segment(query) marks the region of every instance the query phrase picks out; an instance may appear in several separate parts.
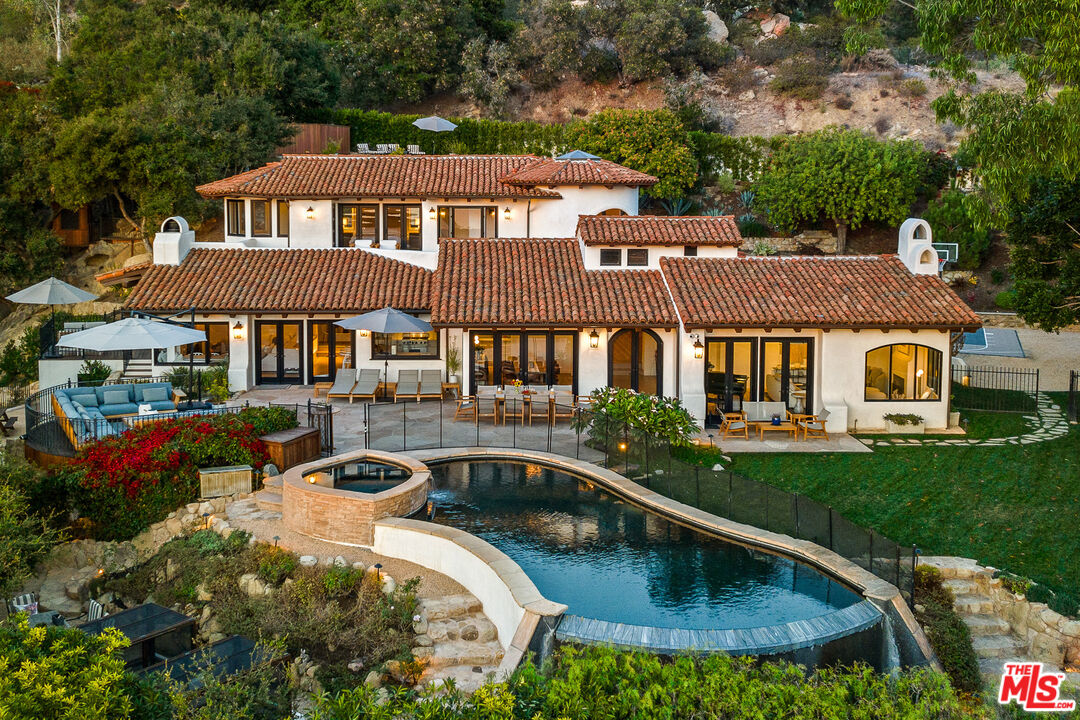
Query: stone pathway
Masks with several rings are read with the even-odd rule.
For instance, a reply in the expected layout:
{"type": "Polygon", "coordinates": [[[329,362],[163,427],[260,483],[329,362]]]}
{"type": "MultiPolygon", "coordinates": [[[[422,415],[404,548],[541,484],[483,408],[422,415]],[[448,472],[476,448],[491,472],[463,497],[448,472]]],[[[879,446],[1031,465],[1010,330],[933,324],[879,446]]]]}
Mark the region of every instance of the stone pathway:
{"type": "Polygon", "coordinates": [[[872,447],[934,446],[939,447],[999,447],[1009,445],[1025,445],[1052,440],[1065,436],[1068,432],[1069,426],[1062,408],[1043,393],[1039,393],[1037,397],[1038,405],[1037,414],[1023,416],[1032,431],[1024,434],[998,438],[975,439],[962,437],[950,438],[891,437],[887,441],[873,438],[859,438],[863,444],[872,447]]]}

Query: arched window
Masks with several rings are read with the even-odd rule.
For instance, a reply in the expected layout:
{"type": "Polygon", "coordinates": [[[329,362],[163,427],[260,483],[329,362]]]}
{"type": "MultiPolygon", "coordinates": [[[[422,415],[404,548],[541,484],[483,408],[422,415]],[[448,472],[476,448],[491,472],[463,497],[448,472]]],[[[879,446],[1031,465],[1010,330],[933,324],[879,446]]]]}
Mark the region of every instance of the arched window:
{"type": "Polygon", "coordinates": [[[610,208],[599,213],[599,215],[610,216],[625,216],[629,214],[626,211],[620,208],[610,208]]]}
{"type": "Polygon", "coordinates": [[[662,342],[657,334],[649,330],[634,330],[624,329],[614,334],[609,343],[609,386],[625,388],[652,395],[662,395],[662,342]]]}
{"type": "Polygon", "coordinates": [[[920,264],[928,264],[933,262],[932,253],[928,248],[922,252],[919,260],[920,264]]]}
{"type": "Polygon", "coordinates": [[[865,386],[864,399],[868,401],[937,401],[941,399],[942,365],[942,351],[927,346],[912,344],[895,344],[876,348],[867,352],[865,360],[865,386]]]}

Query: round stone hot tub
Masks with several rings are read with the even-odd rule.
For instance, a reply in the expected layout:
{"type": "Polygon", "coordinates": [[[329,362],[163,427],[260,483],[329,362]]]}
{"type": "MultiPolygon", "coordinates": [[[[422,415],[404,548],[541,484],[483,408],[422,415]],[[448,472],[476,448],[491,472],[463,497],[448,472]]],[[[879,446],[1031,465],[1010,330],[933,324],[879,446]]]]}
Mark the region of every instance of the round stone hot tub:
{"type": "Polygon", "coordinates": [[[405,456],[377,451],[364,450],[320,460],[291,468],[283,474],[282,519],[287,528],[306,535],[336,543],[371,547],[374,537],[373,522],[386,517],[408,517],[426,505],[431,476],[426,465],[405,456]]]}

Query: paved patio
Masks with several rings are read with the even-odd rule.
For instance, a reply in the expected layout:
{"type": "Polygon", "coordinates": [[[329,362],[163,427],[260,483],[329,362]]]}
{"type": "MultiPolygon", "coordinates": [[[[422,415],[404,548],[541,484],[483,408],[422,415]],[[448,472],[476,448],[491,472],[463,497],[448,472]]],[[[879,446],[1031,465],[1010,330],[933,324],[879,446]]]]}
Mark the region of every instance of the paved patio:
{"type": "MultiPolygon", "coordinates": [[[[455,404],[454,400],[374,404],[334,398],[331,402],[336,453],[367,448],[388,451],[416,450],[443,447],[509,447],[551,452],[592,462],[603,461],[603,453],[587,446],[585,434],[580,436],[572,429],[568,419],[560,419],[553,428],[541,417],[530,426],[510,419],[504,424],[494,425],[489,417],[475,424],[471,419],[454,420],[455,404]]],[[[831,434],[829,439],[792,440],[786,437],[770,437],[764,441],[735,439],[720,441],[718,430],[707,430],[698,435],[702,445],[715,444],[730,453],[792,452],[803,453],[838,452],[872,452],[863,444],[848,434],[831,434]]],[[[294,403],[304,405],[309,401],[326,402],[325,396],[314,399],[312,386],[288,385],[284,386],[261,386],[236,396],[229,404],[294,403]]]]}

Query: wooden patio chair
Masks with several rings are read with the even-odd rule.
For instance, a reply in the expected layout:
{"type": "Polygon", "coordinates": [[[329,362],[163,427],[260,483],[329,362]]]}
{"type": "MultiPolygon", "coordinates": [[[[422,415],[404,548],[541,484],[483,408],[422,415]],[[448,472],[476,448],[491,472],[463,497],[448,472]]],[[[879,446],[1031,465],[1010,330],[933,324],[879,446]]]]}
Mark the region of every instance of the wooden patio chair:
{"type": "Polygon", "coordinates": [[[0,431],[2,431],[4,436],[8,436],[14,432],[14,428],[17,418],[9,416],[6,409],[0,411],[0,431]]]}
{"type": "Polygon", "coordinates": [[[534,417],[542,417],[549,422],[551,418],[551,395],[546,386],[540,385],[530,385],[526,388],[532,392],[529,397],[528,412],[528,422],[531,427],[534,417]]]}
{"type": "Polygon", "coordinates": [[[491,418],[495,424],[498,422],[498,406],[500,399],[497,394],[497,387],[489,385],[480,385],[477,389],[476,399],[477,407],[475,416],[477,422],[483,418],[491,418]]]}
{"type": "Polygon", "coordinates": [[[721,425],[721,440],[727,439],[729,435],[749,440],[748,429],[749,431],[749,424],[746,419],[746,414],[743,412],[731,412],[724,414],[724,419],[721,425]]]}
{"type": "Polygon", "coordinates": [[[828,434],[825,428],[826,421],[830,414],[828,410],[823,410],[817,415],[804,418],[797,424],[797,428],[803,430],[803,439],[806,440],[810,437],[823,437],[826,441],[830,440],[828,434]]]}
{"type": "Polygon", "coordinates": [[[575,411],[575,398],[571,386],[554,386],[554,401],[551,418],[551,422],[554,424],[561,418],[569,419],[574,417],[575,411]]]}
{"type": "Polygon", "coordinates": [[[478,408],[477,397],[470,395],[466,395],[458,398],[456,404],[454,420],[468,419],[475,423],[478,421],[478,408]]]}

